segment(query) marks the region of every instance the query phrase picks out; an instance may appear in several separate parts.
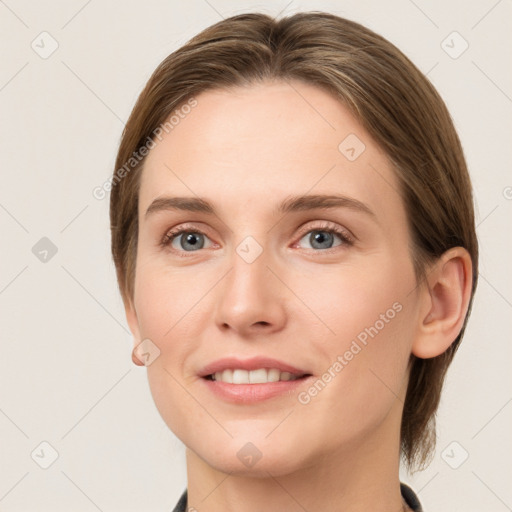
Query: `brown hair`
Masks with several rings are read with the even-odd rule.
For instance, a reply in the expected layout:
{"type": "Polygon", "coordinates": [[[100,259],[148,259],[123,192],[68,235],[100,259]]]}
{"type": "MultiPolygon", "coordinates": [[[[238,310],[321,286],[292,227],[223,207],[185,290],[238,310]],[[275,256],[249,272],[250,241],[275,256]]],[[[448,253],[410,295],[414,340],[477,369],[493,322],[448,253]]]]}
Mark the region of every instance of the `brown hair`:
{"type": "Polygon", "coordinates": [[[478,248],[475,230],[471,184],[460,142],[445,104],[429,81],[404,54],[387,40],[359,24],[327,13],[309,11],[278,20],[259,13],[238,15],[224,20],[206,29],[170,55],[157,67],[138,99],[123,132],[111,188],[110,209],[113,257],[121,294],[125,302],[133,300],[133,291],[138,231],[138,200],[139,180],[144,159],[139,157],[128,170],[126,164],[155,138],[155,132],[173,112],[196,95],[209,89],[248,85],[265,80],[298,80],[321,87],[343,102],[385,152],[394,166],[400,185],[410,227],[413,260],[418,278],[425,277],[426,264],[435,260],[451,247],[460,246],[469,250],[473,264],[473,288],[468,311],[461,332],[446,352],[434,358],[420,359],[411,354],[411,371],[401,424],[401,454],[409,469],[422,468],[429,461],[435,446],[435,418],[445,374],[462,338],[472,304],[478,273],[478,248]]]}

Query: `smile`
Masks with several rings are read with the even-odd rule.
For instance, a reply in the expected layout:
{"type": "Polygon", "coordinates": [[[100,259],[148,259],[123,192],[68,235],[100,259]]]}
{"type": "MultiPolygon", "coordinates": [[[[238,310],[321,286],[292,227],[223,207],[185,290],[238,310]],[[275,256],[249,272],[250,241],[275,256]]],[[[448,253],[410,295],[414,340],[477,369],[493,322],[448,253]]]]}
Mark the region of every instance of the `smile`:
{"type": "Polygon", "coordinates": [[[297,387],[302,387],[306,381],[314,377],[304,368],[297,367],[278,359],[261,355],[245,359],[232,356],[219,359],[208,364],[198,371],[198,376],[208,392],[224,401],[241,404],[249,404],[259,402],[280,396],[284,399],[290,399],[297,387]]]}

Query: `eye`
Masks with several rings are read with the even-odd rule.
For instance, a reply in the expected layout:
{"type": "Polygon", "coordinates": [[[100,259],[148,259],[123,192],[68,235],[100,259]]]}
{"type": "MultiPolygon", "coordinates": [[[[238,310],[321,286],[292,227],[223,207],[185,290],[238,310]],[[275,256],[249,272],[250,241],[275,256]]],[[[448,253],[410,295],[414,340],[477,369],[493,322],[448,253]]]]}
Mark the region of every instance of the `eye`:
{"type": "Polygon", "coordinates": [[[211,247],[211,242],[205,234],[195,230],[178,229],[180,230],[171,231],[166,234],[162,242],[162,246],[169,246],[176,251],[194,252],[201,249],[211,247]]]}
{"type": "Polygon", "coordinates": [[[352,245],[353,241],[347,233],[338,228],[330,227],[317,227],[317,228],[310,230],[300,239],[298,243],[301,247],[303,243],[308,244],[310,246],[305,248],[310,249],[325,250],[344,245],[352,245]]]}

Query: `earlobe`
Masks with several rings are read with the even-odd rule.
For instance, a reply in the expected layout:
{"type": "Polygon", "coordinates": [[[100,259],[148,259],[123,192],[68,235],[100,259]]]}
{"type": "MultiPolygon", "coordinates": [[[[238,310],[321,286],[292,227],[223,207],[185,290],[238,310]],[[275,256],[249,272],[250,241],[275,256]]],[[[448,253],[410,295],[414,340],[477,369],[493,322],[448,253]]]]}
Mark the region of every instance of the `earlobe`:
{"type": "Polygon", "coordinates": [[[472,285],[472,263],[471,258],[467,250],[461,247],[455,247],[445,252],[428,273],[421,294],[422,305],[420,314],[418,318],[417,335],[412,347],[412,353],[419,358],[431,358],[439,355],[446,351],[455,340],[459,334],[465,319],[471,295],[472,285]]]}

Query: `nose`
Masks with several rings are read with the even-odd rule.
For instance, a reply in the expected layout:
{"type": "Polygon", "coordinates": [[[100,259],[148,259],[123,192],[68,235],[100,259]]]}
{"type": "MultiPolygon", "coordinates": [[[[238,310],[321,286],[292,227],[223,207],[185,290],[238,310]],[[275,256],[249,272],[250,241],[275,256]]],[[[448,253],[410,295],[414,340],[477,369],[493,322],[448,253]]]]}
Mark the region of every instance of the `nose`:
{"type": "Polygon", "coordinates": [[[245,260],[234,251],[231,269],[223,279],[217,290],[217,304],[215,312],[215,321],[220,330],[226,331],[230,330],[245,338],[259,334],[268,334],[282,330],[286,323],[286,288],[276,276],[275,266],[265,250],[258,258],[250,263],[245,260]]]}

